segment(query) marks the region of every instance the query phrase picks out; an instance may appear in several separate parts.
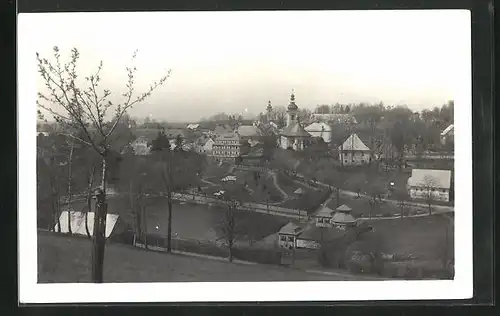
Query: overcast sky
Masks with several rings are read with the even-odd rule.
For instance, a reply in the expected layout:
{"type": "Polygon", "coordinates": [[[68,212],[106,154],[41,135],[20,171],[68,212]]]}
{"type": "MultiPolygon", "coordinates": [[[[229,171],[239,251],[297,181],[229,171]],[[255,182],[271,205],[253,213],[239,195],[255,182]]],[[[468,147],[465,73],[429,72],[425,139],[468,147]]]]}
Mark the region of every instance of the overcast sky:
{"type": "MultiPolygon", "coordinates": [[[[465,36],[470,30],[469,14],[465,11],[297,11],[293,12],[180,12],[158,13],[67,13],[23,15],[20,19],[20,36],[30,36],[34,50],[46,56],[56,44],[66,57],[72,47],[78,47],[81,56],[79,68],[82,77],[97,67],[99,60],[103,60],[102,85],[108,87],[117,98],[123,93],[127,78],[125,68],[134,50],[139,49],[135,64],[138,70],[137,90],[145,90],[150,82],[157,79],[168,69],[172,70],[171,78],[147,101],[131,111],[132,116],[144,117],[151,114],[158,119],[190,121],[219,112],[242,112],[246,109],[255,114],[265,110],[268,99],[275,106],[288,104],[291,91],[295,89],[297,106],[313,109],[317,104],[361,102],[383,102],[390,105],[405,104],[416,110],[443,104],[456,95],[460,78],[465,74],[464,53],[468,53],[470,39],[465,36]]],[[[39,81],[39,89],[43,89],[43,83],[39,81]]]]}

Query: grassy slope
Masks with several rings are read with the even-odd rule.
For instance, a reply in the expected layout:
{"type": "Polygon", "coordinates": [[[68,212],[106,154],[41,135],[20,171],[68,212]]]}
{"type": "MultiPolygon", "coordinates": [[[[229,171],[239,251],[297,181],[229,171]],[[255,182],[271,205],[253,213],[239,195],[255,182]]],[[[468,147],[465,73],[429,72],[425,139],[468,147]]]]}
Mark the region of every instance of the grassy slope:
{"type": "MultiPolygon", "coordinates": [[[[257,281],[344,280],[355,280],[356,277],[347,276],[343,277],[306,273],[301,271],[278,267],[262,265],[244,265],[178,255],[172,255],[141,250],[128,246],[113,244],[106,247],[104,282],[178,282],[257,281]]],[[[90,252],[91,245],[88,239],[74,237],[56,236],[45,233],[38,233],[38,279],[40,283],[54,282],[58,283],[67,282],[89,282],[91,269],[90,252]]]]}
{"type": "MultiPolygon", "coordinates": [[[[439,259],[439,256],[443,253],[446,240],[446,231],[447,219],[442,215],[435,215],[426,217],[385,220],[372,221],[370,224],[375,230],[384,236],[384,242],[390,253],[405,254],[412,254],[418,257],[418,259],[429,260],[439,259]]],[[[453,256],[454,234],[454,230],[451,224],[448,233],[448,243],[451,257],[453,256]]]]}

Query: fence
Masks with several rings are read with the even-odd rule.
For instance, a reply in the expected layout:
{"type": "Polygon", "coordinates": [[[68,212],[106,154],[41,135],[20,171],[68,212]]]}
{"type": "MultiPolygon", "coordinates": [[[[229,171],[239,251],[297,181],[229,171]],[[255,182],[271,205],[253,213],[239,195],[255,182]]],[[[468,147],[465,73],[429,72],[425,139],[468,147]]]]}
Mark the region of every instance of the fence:
{"type": "MultiPolygon", "coordinates": [[[[229,250],[227,246],[213,242],[176,238],[172,238],[171,249],[175,251],[190,253],[214,257],[225,258],[229,258],[229,250]]],[[[245,247],[240,245],[234,245],[232,249],[233,259],[263,264],[280,264],[281,260],[281,252],[275,249],[266,249],[249,246],[245,247]]],[[[146,248],[150,250],[163,252],[167,252],[167,236],[156,234],[146,234],[140,238],[135,236],[133,245],[140,248],[146,248]]]]}
{"type": "MultiPolygon", "coordinates": [[[[280,207],[279,206],[262,204],[250,202],[246,202],[238,206],[239,210],[251,211],[281,216],[296,217],[303,217],[307,216],[307,211],[303,210],[286,208],[280,207]]],[[[172,197],[176,200],[191,202],[199,204],[205,204],[210,203],[220,205],[225,205],[225,202],[223,200],[206,196],[195,194],[174,193],[172,197]]]]}

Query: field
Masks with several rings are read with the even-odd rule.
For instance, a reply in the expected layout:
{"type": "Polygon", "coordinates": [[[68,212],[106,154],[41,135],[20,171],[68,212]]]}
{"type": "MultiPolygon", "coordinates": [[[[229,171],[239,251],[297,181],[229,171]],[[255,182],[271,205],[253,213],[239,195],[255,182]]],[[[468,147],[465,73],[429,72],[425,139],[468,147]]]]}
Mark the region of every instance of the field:
{"type": "MultiPolygon", "coordinates": [[[[287,281],[354,280],[363,278],[352,276],[336,276],[307,273],[297,270],[265,265],[245,265],[185,256],[181,255],[174,255],[141,250],[130,246],[115,244],[109,244],[106,248],[105,258],[104,277],[104,282],[220,282],[287,281]]],[[[57,236],[47,233],[38,233],[38,283],[66,283],[89,282],[91,270],[91,244],[89,239],[75,237],[57,236]]]]}
{"type": "Polygon", "coordinates": [[[443,254],[446,243],[448,242],[449,252],[450,259],[454,257],[454,229],[453,225],[445,215],[435,215],[431,216],[388,220],[375,220],[368,223],[374,228],[376,233],[382,235],[384,241],[384,245],[389,253],[400,254],[411,254],[419,260],[437,260],[443,254]],[[448,241],[445,233],[448,228],[448,241]]]}

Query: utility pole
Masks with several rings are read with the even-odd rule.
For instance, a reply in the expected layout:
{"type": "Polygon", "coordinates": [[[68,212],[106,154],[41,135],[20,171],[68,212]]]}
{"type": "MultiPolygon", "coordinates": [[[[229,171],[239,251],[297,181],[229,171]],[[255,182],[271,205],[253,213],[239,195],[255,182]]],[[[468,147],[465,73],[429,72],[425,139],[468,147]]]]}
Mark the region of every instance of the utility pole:
{"type": "Polygon", "coordinates": [[[95,197],[97,202],[96,209],[94,216],[93,240],[92,251],[92,283],[103,283],[104,252],[105,244],[105,231],[107,212],[107,208],[106,195],[104,191],[100,187],[96,193],[95,197]]]}

